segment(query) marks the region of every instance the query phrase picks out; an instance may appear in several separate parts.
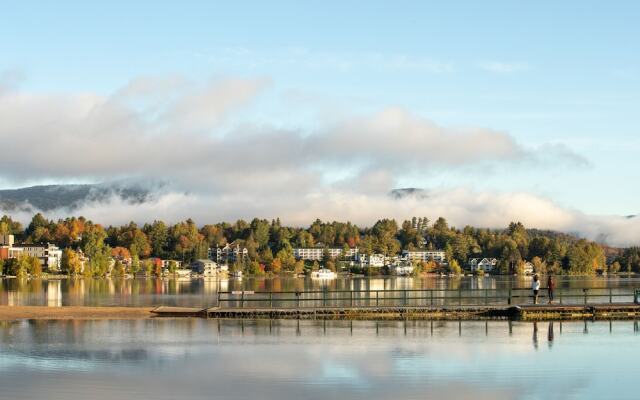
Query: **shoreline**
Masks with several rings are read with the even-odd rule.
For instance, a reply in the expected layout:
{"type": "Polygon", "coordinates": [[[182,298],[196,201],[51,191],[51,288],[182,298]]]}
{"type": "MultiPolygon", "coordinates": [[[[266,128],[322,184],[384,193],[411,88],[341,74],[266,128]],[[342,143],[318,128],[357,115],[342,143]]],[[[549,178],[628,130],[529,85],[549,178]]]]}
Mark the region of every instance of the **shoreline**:
{"type": "Polygon", "coordinates": [[[75,306],[52,307],[42,306],[14,306],[0,305],[0,321],[6,321],[26,319],[35,320],[104,320],[149,319],[155,316],[152,312],[154,307],[109,307],[75,306]]]}

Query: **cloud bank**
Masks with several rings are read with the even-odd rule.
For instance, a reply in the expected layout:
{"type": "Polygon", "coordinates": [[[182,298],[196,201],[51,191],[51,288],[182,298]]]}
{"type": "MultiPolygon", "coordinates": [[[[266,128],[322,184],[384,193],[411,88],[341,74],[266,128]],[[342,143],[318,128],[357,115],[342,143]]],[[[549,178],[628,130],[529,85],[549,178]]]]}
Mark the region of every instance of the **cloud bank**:
{"type": "MultiPolygon", "coordinates": [[[[365,226],[382,217],[409,218],[414,215],[444,216],[457,226],[503,227],[513,220],[521,220],[528,226],[578,232],[593,238],[603,238],[614,244],[627,244],[640,239],[640,230],[635,219],[596,217],[558,206],[550,200],[527,193],[479,192],[461,186],[429,190],[425,196],[408,196],[398,199],[388,195],[404,178],[454,170],[530,168],[552,159],[555,165],[583,165],[589,162],[563,145],[542,143],[537,147],[524,147],[506,132],[478,127],[445,127],[401,108],[389,108],[367,115],[355,115],[335,123],[316,122],[314,130],[253,124],[249,115],[242,124],[232,122],[271,85],[267,79],[223,79],[199,84],[177,76],[158,78],[137,78],[107,97],[93,93],[46,94],[23,92],[7,84],[0,95],[0,140],[10,148],[0,159],[0,177],[17,185],[29,182],[110,181],[124,179],[141,182],[163,182],[162,188],[149,202],[134,205],[115,197],[110,201],[88,202],[73,212],[104,223],[142,222],[160,218],[173,221],[192,216],[202,223],[258,216],[268,218],[281,217],[286,223],[306,225],[316,218],[350,220],[365,226]]],[[[61,209],[48,213],[49,217],[67,217],[68,210],[61,209]]]]}

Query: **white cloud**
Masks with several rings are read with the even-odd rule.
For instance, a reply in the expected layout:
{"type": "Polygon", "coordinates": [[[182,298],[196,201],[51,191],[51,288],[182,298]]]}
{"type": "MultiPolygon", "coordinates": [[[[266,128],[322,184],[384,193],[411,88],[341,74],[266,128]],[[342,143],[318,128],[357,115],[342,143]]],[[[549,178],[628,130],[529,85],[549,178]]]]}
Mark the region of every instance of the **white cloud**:
{"type": "MultiPolygon", "coordinates": [[[[546,199],[525,193],[474,192],[464,188],[447,188],[429,192],[426,197],[395,200],[388,195],[402,177],[417,176],[440,169],[477,169],[500,165],[505,172],[515,165],[539,165],[538,161],[550,159],[580,166],[585,160],[560,144],[525,147],[507,133],[491,129],[445,127],[403,109],[387,108],[371,115],[347,117],[329,125],[319,121],[314,131],[278,129],[268,126],[228,126],[228,118],[264,91],[268,82],[262,79],[249,80],[227,79],[200,85],[180,77],[138,78],[108,97],[90,93],[40,94],[11,90],[0,93],[0,141],[9,148],[0,159],[0,178],[14,183],[39,181],[108,181],[125,178],[141,181],[158,181],[167,183],[153,201],[143,204],[130,204],[115,197],[108,203],[87,203],[75,212],[104,223],[141,222],[161,218],[173,221],[192,216],[203,223],[242,218],[279,216],[289,223],[305,225],[316,218],[348,220],[367,225],[382,217],[408,218],[414,215],[443,216],[460,226],[467,224],[500,228],[515,219],[534,227],[580,231],[595,237],[604,234],[617,243],[640,239],[635,221],[586,216],[563,208],[546,199]]],[[[69,210],[55,210],[49,217],[65,217],[69,210]]]]}

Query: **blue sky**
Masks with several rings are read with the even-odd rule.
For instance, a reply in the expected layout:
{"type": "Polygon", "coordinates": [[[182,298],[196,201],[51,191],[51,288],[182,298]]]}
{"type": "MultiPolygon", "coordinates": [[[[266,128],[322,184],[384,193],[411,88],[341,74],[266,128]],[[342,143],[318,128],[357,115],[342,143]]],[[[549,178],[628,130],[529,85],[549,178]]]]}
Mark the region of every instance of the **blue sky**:
{"type": "MultiPolygon", "coordinates": [[[[527,152],[538,154],[531,163],[466,164],[462,169],[448,163],[427,168],[412,168],[394,175],[394,185],[446,190],[462,187],[477,191],[508,193],[525,192],[551,200],[560,207],[593,215],[625,215],[638,213],[636,198],[640,192],[634,183],[640,162],[636,155],[640,147],[640,129],[635,119],[640,101],[640,54],[638,50],[640,2],[553,1],[519,2],[510,1],[282,2],[117,2],[91,4],[84,2],[22,2],[4,4],[0,26],[0,69],[14,92],[25,94],[112,96],[134,79],[175,77],[197,83],[230,79],[260,80],[265,86],[228,117],[218,131],[232,136],[239,126],[267,126],[271,129],[294,130],[304,135],[325,130],[345,119],[367,117],[392,107],[449,129],[485,129],[505,133],[527,152]]],[[[0,175],[6,187],[39,182],[100,180],[104,177],[79,173],[24,176],[0,175]]],[[[339,180],[349,167],[326,166],[323,181],[339,180]]]]}

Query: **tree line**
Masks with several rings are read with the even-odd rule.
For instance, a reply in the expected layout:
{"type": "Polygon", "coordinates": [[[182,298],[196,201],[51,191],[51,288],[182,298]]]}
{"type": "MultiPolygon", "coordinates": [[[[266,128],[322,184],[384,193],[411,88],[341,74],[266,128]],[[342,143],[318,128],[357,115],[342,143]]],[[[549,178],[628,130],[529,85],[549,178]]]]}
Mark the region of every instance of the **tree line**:
{"type": "MultiPolygon", "coordinates": [[[[90,261],[89,274],[102,274],[108,266],[112,256],[131,257],[139,270],[153,270],[157,267],[145,260],[151,257],[179,260],[186,263],[207,257],[207,248],[234,244],[248,249],[248,259],[241,265],[232,266],[256,274],[300,271],[305,266],[293,258],[293,247],[336,247],[346,249],[358,247],[360,253],[390,256],[399,254],[401,250],[440,249],[446,251],[449,269],[467,266],[470,258],[498,258],[500,271],[504,273],[518,272],[525,260],[531,261],[539,274],[549,271],[560,274],[590,275],[599,270],[640,272],[640,248],[634,247],[619,250],[608,266],[604,245],[568,234],[527,228],[520,222],[514,222],[504,229],[490,229],[467,226],[461,229],[452,226],[442,217],[432,222],[426,217],[414,217],[399,224],[395,219],[381,219],[370,227],[359,227],[349,222],[315,220],[309,227],[284,226],[279,218],[271,220],[254,218],[250,221],[238,220],[233,223],[223,222],[198,226],[191,218],[171,225],[159,220],[139,225],[133,222],[120,226],[104,226],[82,217],[72,217],[52,221],[37,213],[26,227],[6,215],[0,218],[0,234],[14,234],[20,242],[31,243],[52,242],[64,249],[83,251],[90,261]]],[[[62,259],[68,269],[78,265],[70,252],[66,252],[62,259]]],[[[325,262],[339,262],[328,258],[325,262]]]]}

